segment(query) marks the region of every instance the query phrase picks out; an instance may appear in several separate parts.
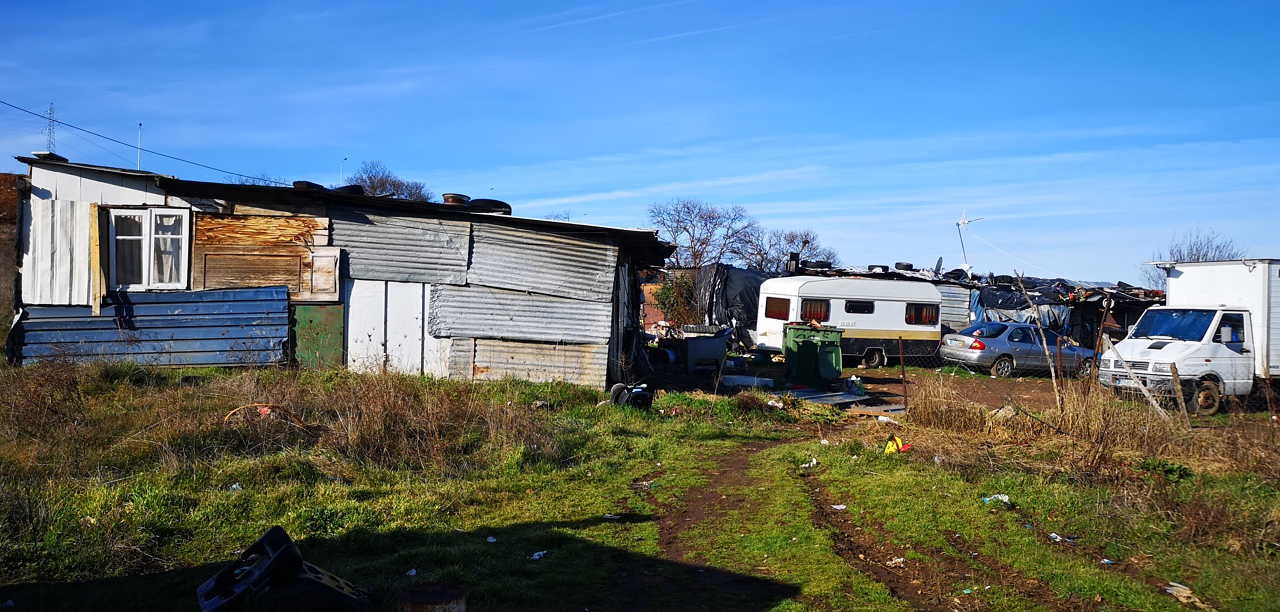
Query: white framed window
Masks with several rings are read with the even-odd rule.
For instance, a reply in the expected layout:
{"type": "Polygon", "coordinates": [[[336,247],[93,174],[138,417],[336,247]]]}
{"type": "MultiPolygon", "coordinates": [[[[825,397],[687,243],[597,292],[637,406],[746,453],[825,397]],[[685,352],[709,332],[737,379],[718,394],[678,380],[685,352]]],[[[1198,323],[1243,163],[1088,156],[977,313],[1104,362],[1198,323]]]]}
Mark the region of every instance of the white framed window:
{"type": "Polygon", "coordinates": [[[166,208],[110,209],[110,281],[113,288],[123,290],[186,289],[188,275],[189,211],[184,209],[166,208]]]}

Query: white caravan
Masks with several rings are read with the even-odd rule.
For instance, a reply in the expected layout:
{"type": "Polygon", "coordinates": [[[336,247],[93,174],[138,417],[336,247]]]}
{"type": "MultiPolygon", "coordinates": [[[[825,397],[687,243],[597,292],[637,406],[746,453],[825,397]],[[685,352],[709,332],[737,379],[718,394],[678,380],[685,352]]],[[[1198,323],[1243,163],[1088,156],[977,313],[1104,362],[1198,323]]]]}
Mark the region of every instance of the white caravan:
{"type": "Polygon", "coordinates": [[[935,286],[927,282],[852,278],[796,276],[766,280],[761,286],[756,329],[757,348],[768,351],[782,351],[784,326],[788,322],[818,322],[842,329],[843,355],[861,358],[867,367],[878,367],[887,363],[888,358],[899,356],[899,339],[905,357],[935,356],[941,336],[940,314],[941,295],[935,286]]]}
{"type": "Polygon", "coordinates": [[[1176,367],[1183,390],[1190,396],[1192,408],[1205,415],[1218,411],[1223,396],[1248,396],[1257,385],[1268,384],[1272,375],[1280,374],[1280,269],[1280,259],[1254,259],[1233,261],[1161,264],[1168,276],[1167,305],[1148,309],[1129,332],[1128,336],[1100,359],[1101,383],[1116,388],[1134,388],[1140,385],[1167,393],[1172,388],[1171,365],[1176,367]]]}

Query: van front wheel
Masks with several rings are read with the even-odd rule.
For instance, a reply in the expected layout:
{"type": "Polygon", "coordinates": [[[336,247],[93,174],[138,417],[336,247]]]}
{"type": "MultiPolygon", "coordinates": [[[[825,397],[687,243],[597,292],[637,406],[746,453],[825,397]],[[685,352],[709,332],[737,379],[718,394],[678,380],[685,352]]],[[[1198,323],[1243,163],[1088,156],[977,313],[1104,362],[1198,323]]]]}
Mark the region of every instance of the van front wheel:
{"type": "Polygon", "coordinates": [[[1220,386],[1217,382],[1210,380],[1205,380],[1198,383],[1195,391],[1193,408],[1198,416],[1210,416],[1216,414],[1219,410],[1222,404],[1222,395],[1220,386]]]}

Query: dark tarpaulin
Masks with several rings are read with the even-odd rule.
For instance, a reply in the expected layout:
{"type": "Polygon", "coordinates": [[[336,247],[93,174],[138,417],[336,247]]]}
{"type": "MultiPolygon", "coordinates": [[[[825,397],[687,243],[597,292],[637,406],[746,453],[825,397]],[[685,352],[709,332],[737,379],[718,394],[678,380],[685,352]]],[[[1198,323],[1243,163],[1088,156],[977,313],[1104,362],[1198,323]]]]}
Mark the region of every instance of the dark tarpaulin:
{"type": "Polygon", "coordinates": [[[705,318],[706,324],[739,328],[755,329],[760,286],[769,277],[762,272],[743,269],[723,264],[709,264],[698,269],[695,284],[699,310],[705,318]]]}

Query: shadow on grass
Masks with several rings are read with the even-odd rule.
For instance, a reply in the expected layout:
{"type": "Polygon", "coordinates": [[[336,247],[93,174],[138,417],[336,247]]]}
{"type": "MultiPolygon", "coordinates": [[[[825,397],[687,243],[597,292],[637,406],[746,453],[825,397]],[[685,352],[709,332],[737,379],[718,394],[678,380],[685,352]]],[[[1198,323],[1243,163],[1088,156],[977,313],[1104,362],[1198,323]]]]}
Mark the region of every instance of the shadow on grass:
{"type": "MultiPolygon", "coordinates": [[[[445,532],[403,529],[381,532],[358,529],[334,538],[307,538],[298,542],[305,559],[349,580],[371,593],[376,609],[396,609],[395,589],[427,581],[461,586],[468,594],[469,610],[543,609],[548,610],[767,610],[800,593],[799,587],[764,578],[734,573],[710,567],[674,562],[591,541],[566,532],[577,530],[590,530],[596,537],[629,540],[653,538],[653,516],[626,514],[616,519],[596,518],[581,520],[516,524],[500,528],[445,532]],[[548,551],[540,561],[529,558],[537,551],[548,551]]],[[[197,610],[194,594],[197,586],[217,571],[222,564],[205,565],[153,574],[105,579],[79,583],[36,583],[0,587],[0,601],[13,600],[17,610],[152,609],[197,610]]]]}

